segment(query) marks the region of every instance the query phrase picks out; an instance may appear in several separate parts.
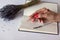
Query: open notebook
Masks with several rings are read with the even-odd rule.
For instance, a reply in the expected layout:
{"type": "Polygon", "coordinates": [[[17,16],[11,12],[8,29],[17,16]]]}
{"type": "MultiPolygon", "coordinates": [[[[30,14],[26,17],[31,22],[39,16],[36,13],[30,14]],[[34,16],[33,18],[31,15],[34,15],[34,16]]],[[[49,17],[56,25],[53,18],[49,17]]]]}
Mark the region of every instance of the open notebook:
{"type": "Polygon", "coordinates": [[[20,31],[26,31],[31,32],[44,33],[54,34],[58,34],[58,27],[57,23],[53,22],[55,23],[51,23],[42,27],[35,29],[32,28],[42,25],[45,25],[43,24],[38,22],[34,22],[28,21],[29,17],[27,16],[29,16],[37,10],[41,8],[45,7],[53,11],[57,12],[57,4],[49,3],[41,3],[27,8],[25,9],[24,10],[24,16],[22,17],[21,26],[19,28],[20,31]]]}

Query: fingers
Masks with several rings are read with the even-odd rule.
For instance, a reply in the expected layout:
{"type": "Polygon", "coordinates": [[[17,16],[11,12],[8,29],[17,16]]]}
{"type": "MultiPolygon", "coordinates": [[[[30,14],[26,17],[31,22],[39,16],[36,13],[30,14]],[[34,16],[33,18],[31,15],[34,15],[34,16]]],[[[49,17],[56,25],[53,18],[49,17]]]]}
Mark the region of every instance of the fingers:
{"type": "Polygon", "coordinates": [[[46,19],[47,15],[47,12],[50,10],[46,8],[41,8],[43,9],[40,9],[35,12],[30,16],[29,15],[30,19],[31,21],[32,19],[32,22],[36,21],[36,19],[41,22],[42,21],[43,23],[43,20],[42,19],[38,19],[38,18],[42,18],[45,17],[46,19]]]}

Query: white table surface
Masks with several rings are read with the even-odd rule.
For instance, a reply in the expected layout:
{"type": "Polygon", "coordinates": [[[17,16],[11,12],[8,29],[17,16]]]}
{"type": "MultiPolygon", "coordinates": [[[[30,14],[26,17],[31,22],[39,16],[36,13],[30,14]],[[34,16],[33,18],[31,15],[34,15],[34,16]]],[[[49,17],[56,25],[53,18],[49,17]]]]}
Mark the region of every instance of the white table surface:
{"type": "MultiPolygon", "coordinates": [[[[11,21],[8,22],[8,21],[3,21],[3,19],[0,18],[0,40],[60,40],[60,31],[59,31],[59,35],[41,34],[41,33],[20,32],[20,31],[18,31],[18,27],[21,23],[20,23],[21,21],[19,22],[19,20],[21,20],[21,19],[19,19],[20,17],[18,16],[17,18],[11,21]],[[15,20],[18,19],[18,20],[15,20]],[[15,21],[17,21],[15,22],[15,21]]],[[[16,4],[17,5],[17,4],[23,4],[25,2],[25,0],[0,0],[0,9],[3,6],[7,4],[16,4]]],[[[42,1],[55,2],[59,3],[60,0],[42,0],[42,1]]],[[[59,9],[60,10],[60,9],[59,9]]],[[[59,28],[60,28],[60,27],[59,28]]],[[[60,30],[60,29],[59,30],[60,30]]]]}

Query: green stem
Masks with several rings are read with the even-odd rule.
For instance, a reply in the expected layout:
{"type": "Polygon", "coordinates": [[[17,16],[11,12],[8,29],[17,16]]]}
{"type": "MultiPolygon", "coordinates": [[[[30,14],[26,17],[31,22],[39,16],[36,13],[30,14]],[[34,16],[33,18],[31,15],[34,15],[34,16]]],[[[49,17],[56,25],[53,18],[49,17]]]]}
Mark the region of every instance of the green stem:
{"type": "Polygon", "coordinates": [[[28,3],[24,4],[24,8],[26,8],[36,4],[39,3],[39,0],[34,0],[28,3]]]}
{"type": "Polygon", "coordinates": [[[30,2],[23,5],[20,5],[19,8],[26,8],[36,4],[40,2],[39,0],[34,0],[30,2]]]}

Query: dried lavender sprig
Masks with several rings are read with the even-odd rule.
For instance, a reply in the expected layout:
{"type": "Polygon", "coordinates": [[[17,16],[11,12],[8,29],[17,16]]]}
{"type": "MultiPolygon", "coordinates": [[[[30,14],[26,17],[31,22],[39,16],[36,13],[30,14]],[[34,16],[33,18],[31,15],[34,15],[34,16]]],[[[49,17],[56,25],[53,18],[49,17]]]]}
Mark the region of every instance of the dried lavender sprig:
{"type": "Polygon", "coordinates": [[[26,8],[33,5],[38,3],[40,1],[36,0],[34,0],[26,4],[22,5],[7,5],[0,9],[1,17],[7,19],[9,19],[10,20],[15,18],[15,16],[19,10],[26,8]]]}
{"type": "Polygon", "coordinates": [[[7,5],[3,7],[3,9],[2,7],[0,11],[2,19],[3,18],[8,19],[12,20],[11,19],[15,18],[15,16],[20,9],[21,11],[22,7],[21,6],[22,6],[24,5],[20,5],[20,7],[21,8],[16,7],[19,5],[7,5]]]}

